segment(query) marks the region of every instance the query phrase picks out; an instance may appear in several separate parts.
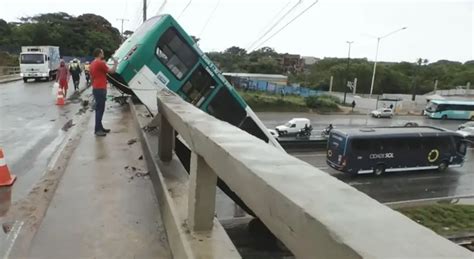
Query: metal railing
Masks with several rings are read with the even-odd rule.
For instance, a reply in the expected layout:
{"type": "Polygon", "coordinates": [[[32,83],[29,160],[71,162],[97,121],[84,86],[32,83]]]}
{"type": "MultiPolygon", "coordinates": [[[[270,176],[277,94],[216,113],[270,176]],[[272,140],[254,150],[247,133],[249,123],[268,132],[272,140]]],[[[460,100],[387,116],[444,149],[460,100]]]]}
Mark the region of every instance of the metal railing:
{"type": "Polygon", "coordinates": [[[0,79],[4,79],[12,77],[19,77],[20,73],[20,67],[4,66],[0,66],[0,79]]]}
{"type": "Polygon", "coordinates": [[[330,175],[269,145],[257,138],[227,123],[214,118],[186,102],[168,89],[162,89],[157,96],[160,125],[158,155],[163,162],[172,161],[175,130],[191,149],[191,161],[189,181],[188,212],[187,226],[192,233],[206,233],[212,229],[215,207],[216,183],[218,176],[243,200],[271,231],[277,237],[299,258],[472,258],[472,253],[443,238],[432,231],[414,222],[330,175]]]}

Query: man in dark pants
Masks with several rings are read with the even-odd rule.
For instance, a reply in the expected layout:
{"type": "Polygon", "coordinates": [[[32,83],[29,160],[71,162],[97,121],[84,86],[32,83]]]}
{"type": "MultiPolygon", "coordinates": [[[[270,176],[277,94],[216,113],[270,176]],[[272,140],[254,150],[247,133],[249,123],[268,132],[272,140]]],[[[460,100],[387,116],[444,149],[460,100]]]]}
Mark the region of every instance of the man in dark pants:
{"type": "Polygon", "coordinates": [[[114,64],[112,68],[109,68],[103,60],[104,58],[104,54],[102,49],[95,49],[93,53],[95,59],[90,65],[89,71],[90,69],[91,82],[93,90],[93,95],[95,99],[96,106],[95,119],[95,136],[106,136],[106,133],[110,132],[110,129],[105,129],[102,124],[102,119],[105,108],[106,97],[107,93],[107,73],[114,73],[116,70],[118,64],[117,60],[113,58],[114,64]]]}

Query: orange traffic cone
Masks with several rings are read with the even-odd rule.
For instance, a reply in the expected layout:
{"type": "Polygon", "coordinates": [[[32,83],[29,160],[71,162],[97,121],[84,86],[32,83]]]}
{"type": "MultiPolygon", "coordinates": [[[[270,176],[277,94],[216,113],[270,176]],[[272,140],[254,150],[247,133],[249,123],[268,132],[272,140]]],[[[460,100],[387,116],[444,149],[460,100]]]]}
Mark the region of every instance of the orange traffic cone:
{"type": "Polygon", "coordinates": [[[7,166],[6,162],[4,158],[3,150],[0,147],[0,186],[9,186],[13,184],[16,179],[16,177],[15,175],[11,175],[7,166]]]}
{"type": "Polygon", "coordinates": [[[64,105],[65,103],[63,91],[60,87],[58,90],[57,96],[57,100],[56,105],[64,105]]]}

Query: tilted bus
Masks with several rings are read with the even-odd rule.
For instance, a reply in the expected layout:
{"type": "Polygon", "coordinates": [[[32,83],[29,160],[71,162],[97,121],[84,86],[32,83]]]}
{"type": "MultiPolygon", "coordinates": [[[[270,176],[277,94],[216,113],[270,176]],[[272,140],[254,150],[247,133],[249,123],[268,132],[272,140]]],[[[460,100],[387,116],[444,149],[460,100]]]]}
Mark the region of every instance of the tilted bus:
{"type": "Polygon", "coordinates": [[[424,114],[430,118],[439,119],[453,119],[474,120],[474,101],[464,100],[432,100],[425,108],[424,114]]]}
{"type": "Polygon", "coordinates": [[[136,96],[152,111],[156,111],[156,94],[158,90],[167,87],[192,104],[217,118],[230,123],[276,147],[282,149],[280,145],[269,132],[251,109],[213,63],[200,49],[197,44],[170,15],[160,15],[151,18],[142,24],[121,46],[114,55],[119,61],[116,73],[109,76],[109,81],[123,92],[136,96]]]}
{"type": "Polygon", "coordinates": [[[418,127],[381,127],[343,130],[339,129],[332,130],[329,137],[327,147],[327,164],[334,169],[351,174],[361,174],[372,173],[380,175],[386,172],[393,172],[419,170],[436,170],[443,171],[450,167],[462,167],[466,153],[467,142],[460,134],[439,128],[422,126],[418,127]]]}

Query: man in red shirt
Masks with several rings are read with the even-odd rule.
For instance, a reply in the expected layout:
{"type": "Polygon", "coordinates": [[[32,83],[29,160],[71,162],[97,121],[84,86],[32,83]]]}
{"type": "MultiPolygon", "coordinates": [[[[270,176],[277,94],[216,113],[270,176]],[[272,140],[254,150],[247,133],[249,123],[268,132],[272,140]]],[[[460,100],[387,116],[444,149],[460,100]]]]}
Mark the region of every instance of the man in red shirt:
{"type": "Polygon", "coordinates": [[[96,106],[95,111],[95,136],[106,136],[106,133],[110,132],[110,129],[105,129],[102,124],[103,112],[104,114],[107,91],[107,73],[115,73],[118,64],[117,60],[112,57],[114,64],[110,69],[104,61],[104,54],[102,49],[95,49],[93,53],[95,60],[90,64],[89,71],[91,78],[91,82],[93,89],[93,95],[95,99],[96,106]]]}

